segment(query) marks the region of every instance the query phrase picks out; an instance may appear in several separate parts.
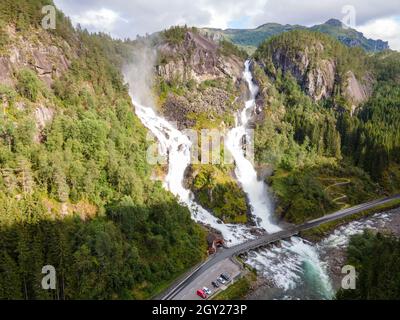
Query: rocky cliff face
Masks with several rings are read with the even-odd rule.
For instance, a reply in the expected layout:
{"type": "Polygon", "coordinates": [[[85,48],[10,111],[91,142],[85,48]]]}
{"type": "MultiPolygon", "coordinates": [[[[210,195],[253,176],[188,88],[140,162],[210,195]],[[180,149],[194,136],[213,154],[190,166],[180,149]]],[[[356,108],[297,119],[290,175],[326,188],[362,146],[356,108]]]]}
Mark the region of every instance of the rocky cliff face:
{"type": "Polygon", "coordinates": [[[231,53],[225,53],[218,43],[196,32],[186,31],[181,43],[171,43],[167,41],[160,41],[156,46],[160,63],[155,67],[158,78],[158,85],[163,88],[159,95],[163,97],[160,102],[160,110],[168,120],[177,122],[179,128],[206,127],[227,127],[233,120],[232,115],[241,105],[241,97],[246,89],[242,77],[244,58],[231,53]]]}
{"type": "Polygon", "coordinates": [[[5,53],[0,56],[0,83],[12,86],[16,83],[14,75],[17,70],[24,68],[29,68],[35,71],[40,79],[50,87],[54,80],[67,70],[70,65],[70,62],[75,56],[71,47],[67,42],[56,39],[59,42],[55,43],[48,33],[38,32],[30,34],[28,38],[15,31],[15,26],[9,25],[4,30],[9,39],[9,44],[6,48],[2,48],[5,53]]]}
{"type": "Polygon", "coordinates": [[[343,93],[346,98],[351,102],[352,108],[352,113],[356,107],[367,100],[371,95],[373,91],[373,85],[375,81],[372,76],[368,73],[360,82],[356,77],[352,71],[348,71],[346,74],[346,82],[345,89],[343,93]]]}
{"type": "MultiPolygon", "coordinates": [[[[0,85],[6,88],[16,89],[18,82],[17,76],[20,71],[24,69],[31,69],[46,87],[50,89],[54,81],[67,71],[71,64],[71,61],[77,57],[76,48],[72,48],[67,42],[60,38],[51,36],[51,34],[33,28],[30,33],[22,33],[17,31],[14,25],[9,24],[4,26],[2,32],[6,34],[9,41],[5,46],[1,48],[0,63],[0,85]]],[[[40,101],[31,101],[18,97],[15,102],[16,107],[21,113],[30,114],[36,125],[36,130],[34,136],[34,142],[39,143],[43,139],[42,134],[46,126],[52,122],[55,114],[55,108],[51,101],[47,99],[40,101]]],[[[0,100],[6,105],[7,97],[0,95],[0,100]]]]}
{"type": "Polygon", "coordinates": [[[301,87],[313,100],[317,101],[333,97],[339,91],[349,102],[354,107],[367,100],[371,93],[373,80],[371,76],[367,73],[361,78],[354,73],[351,69],[343,73],[335,55],[328,53],[327,45],[320,41],[316,41],[301,48],[293,48],[286,46],[275,46],[271,45],[269,49],[271,62],[276,73],[279,68],[284,73],[290,73],[297,81],[301,87]]]}
{"type": "Polygon", "coordinates": [[[330,97],[334,90],[336,74],[336,66],[334,61],[330,59],[321,59],[317,65],[313,66],[314,62],[310,56],[310,51],[312,50],[318,53],[322,52],[324,48],[322,44],[321,44],[311,49],[307,49],[303,52],[298,52],[293,56],[289,54],[286,49],[278,48],[273,52],[272,61],[275,67],[281,69],[283,73],[290,72],[301,86],[313,99],[318,100],[330,97]]]}
{"type": "Polygon", "coordinates": [[[178,78],[183,81],[194,80],[197,82],[224,77],[229,77],[235,82],[240,78],[243,68],[243,61],[238,57],[233,55],[229,56],[222,56],[219,51],[218,43],[211,40],[197,33],[187,31],[184,40],[181,44],[170,44],[165,42],[158,45],[157,50],[162,57],[161,62],[157,67],[158,75],[170,81],[178,78]]]}

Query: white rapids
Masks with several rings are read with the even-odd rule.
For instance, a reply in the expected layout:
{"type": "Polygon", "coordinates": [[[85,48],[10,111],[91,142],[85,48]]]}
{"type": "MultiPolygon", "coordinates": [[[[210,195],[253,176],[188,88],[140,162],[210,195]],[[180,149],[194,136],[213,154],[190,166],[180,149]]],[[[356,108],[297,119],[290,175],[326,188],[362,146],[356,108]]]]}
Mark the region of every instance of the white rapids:
{"type": "MultiPolygon", "coordinates": [[[[135,111],[140,120],[154,135],[158,141],[158,153],[168,158],[168,171],[164,181],[164,187],[176,196],[178,200],[189,208],[193,219],[197,222],[208,225],[221,232],[228,245],[235,245],[255,237],[251,232],[251,228],[244,225],[224,224],[210,212],[205,209],[195,202],[192,192],[183,185],[185,171],[191,162],[191,150],[192,144],[189,137],[175,127],[165,119],[156,113],[153,103],[149,103],[151,95],[151,89],[143,90],[145,84],[143,72],[133,66],[125,74],[125,78],[129,84],[132,101],[135,107],[135,111]],[[139,95],[135,87],[140,89],[139,95]]],[[[318,247],[298,237],[293,237],[289,240],[286,240],[263,249],[253,251],[248,254],[246,262],[256,268],[262,274],[273,281],[276,286],[284,290],[289,290],[308,282],[318,282],[310,285],[317,288],[318,297],[328,299],[334,296],[325,263],[320,260],[318,247]]],[[[243,76],[249,87],[250,96],[243,109],[236,117],[236,126],[227,132],[225,143],[235,162],[235,172],[237,179],[247,196],[251,212],[258,227],[263,228],[266,232],[273,233],[282,229],[272,221],[273,209],[266,185],[263,181],[258,180],[256,171],[250,159],[246,158],[246,152],[243,147],[243,138],[245,137],[247,147],[251,140],[247,130],[256,105],[255,100],[258,93],[258,87],[254,84],[250,68],[250,61],[246,61],[243,76]]]]}
{"type": "Polygon", "coordinates": [[[385,227],[386,223],[388,223],[391,218],[390,213],[378,213],[370,217],[350,222],[336,229],[327,237],[321,240],[318,244],[318,249],[322,252],[331,248],[343,248],[347,247],[349,240],[351,236],[363,233],[364,229],[373,230],[378,230],[385,227]]]}
{"type": "MultiPolygon", "coordinates": [[[[299,282],[310,280],[315,282],[313,285],[318,296],[328,299],[332,297],[333,291],[326,268],[326,264],[320,261],[317,249],[310,243],[298,237],[293,237],[288,241],[281,241],[279,246],[274,245],[267,249],[260,249],[252,252],[246,262],[256,268],[260,273],[273,280],[274,284],[281,289],[286,290],[295,288],[299,282]]],[[[255,219],[258,226],[263,228],[269,233],[274,233],[280,231],[280,227],[272,222],[273,208],[268,192],[266,184],[257,178],[257,173],[251,161],[247,158],[242,143],[244,137],[247,144],[251,143],[251,138],[248,133],[248,127],[256,105],[256,99],[259,89],[254,82],[250,68],[250,61],[246,61],[243,75],[248,85],[250,93],[250,99],[245,103],[245,107],[236,118],[236,126],[227,134],[226,146],[234,158],[236,167],[235,174],[247,196],[251,207],[251,212],[255,219]]]]}
{"type": "Polygon", "coordinates": [[[313,299],[331,299],[334,293],[330,279],[327,270],[327,264],[321,260],[319,252],[313,244],[299,237],[293,237],[289,240],[282,240],[280,243],[274,244],[267,248],[250,252],[245,262],[255,268],[261,275],[270,280],[274,287],[281,289],[286,299],[308,299],[310,294],[313,299]],[[295,291],[297,287],[301,287],[300,292],[295,291]]]}

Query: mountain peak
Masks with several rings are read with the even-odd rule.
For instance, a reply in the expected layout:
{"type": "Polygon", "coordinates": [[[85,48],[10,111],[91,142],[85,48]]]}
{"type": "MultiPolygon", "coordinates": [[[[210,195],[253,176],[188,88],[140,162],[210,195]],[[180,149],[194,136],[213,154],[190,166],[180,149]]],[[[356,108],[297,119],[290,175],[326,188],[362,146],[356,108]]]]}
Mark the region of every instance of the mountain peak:
{"type": "Polygon", "coordinates": [[[255,29],[240,29],[220,31],[218,37],[226,36],[235,44],[244,47],[252,53],[262,42],[276,35],[293,30],[308,30],[320,32],[328,35],[338,40],[347,46],[352,47],[361,47],[370,52],[377,52],[389,49],[389,45],[387,42],[380,40],[367,39],[362,33],[351,27],[347,28],[344,25],[339,19],[331,18],[324,23],[315,25],[311,27],[307,27],[299,25],[284,25],[276,23],[267,23],[259,26],[255,29]]]}
{"type": "Polygon", "coordinates": [[[328,25],[336,27],[342,27],[343,25],[342,21],[341,21],[337,19],[331,18],[333,19],[330,19],[323,24],[328,25]]]}

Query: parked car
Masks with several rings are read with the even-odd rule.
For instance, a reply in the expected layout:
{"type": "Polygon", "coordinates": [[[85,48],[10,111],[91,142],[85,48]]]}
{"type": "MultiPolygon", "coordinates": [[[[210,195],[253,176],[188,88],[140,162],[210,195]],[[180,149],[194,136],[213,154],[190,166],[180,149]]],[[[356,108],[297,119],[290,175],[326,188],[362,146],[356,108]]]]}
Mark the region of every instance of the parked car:
{"type": "Polygon", "coordinates": [[[223,273],[219,276],[222,278],[227,281],[230,281],[230,277],[227,273],[223,273]]]}
{"type": "Polygon", "coordinates": [[[203,293],[204,291],[208,296],[212,294],[211,290],[209,288],[205,287],[203,287],[202,291],[203,289],[203,293]]]}
{"type": "Polygon", "coordinates": [[[225,284],[226,282],[227,281],[220,277],[216,280],[221,284],[225,284]]]}
{"type": "Polygon", "coordinates": [[[219,286],[218,282],[214,281],[211,282],[213,283],[211,283],[214,288],[219,288],[219,286]]]}
{"type": "Polygon", "coordinates": [[[202,299],[206,299],[207,297],[206,293],[202,290],[198,289],[200,290],[197,290],[196,294],[202,298],[202,299]]]}

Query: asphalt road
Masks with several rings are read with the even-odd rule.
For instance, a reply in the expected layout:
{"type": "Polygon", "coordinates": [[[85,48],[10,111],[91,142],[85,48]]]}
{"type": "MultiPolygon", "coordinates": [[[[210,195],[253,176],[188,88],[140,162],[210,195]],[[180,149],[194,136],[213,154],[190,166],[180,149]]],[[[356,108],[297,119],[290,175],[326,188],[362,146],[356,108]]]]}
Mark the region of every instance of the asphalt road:
{"type": "Polygon", "coordinates": [[[216,289],[212,286],[211,282],[216,280],[222,272],[228,273],[232,279],[233,279],[241,274],[242,270],[241,266],[230,259],[226,259],[219,262],[212,266],[205,272],[204,272],[197,277],[175,295],[173,299],[176,300],[204,300],[196,294],[198,289],[202,289],[203,287],[207,287],[212,291],[212,295],[218,292],[218,291],[226,289],[225,285],[220,284],[220,287],[216,289]]]}
{"type": "Polygon", "coordinates": [[[196,268],[178,284],[169,289],[165,295],[160,299],[165,300],[174,299],[184,288],[197,282],[197,278],[201,276],[216,264],[228,258],[257,248],[282,239],[289,238],[297,234],[301,231],[311,229],[325,223],[341,219],[360,212],[366,210],[379,206],[396,199],[400,199],[400,194],[386,198],[372,201],[349,208],[341,210],[336,212],[307,222],[303,224],[292,227],[273,234],[267,234],[257,238],[232,247],[222,249],[208,259],[202,264],[196,268]]]}

